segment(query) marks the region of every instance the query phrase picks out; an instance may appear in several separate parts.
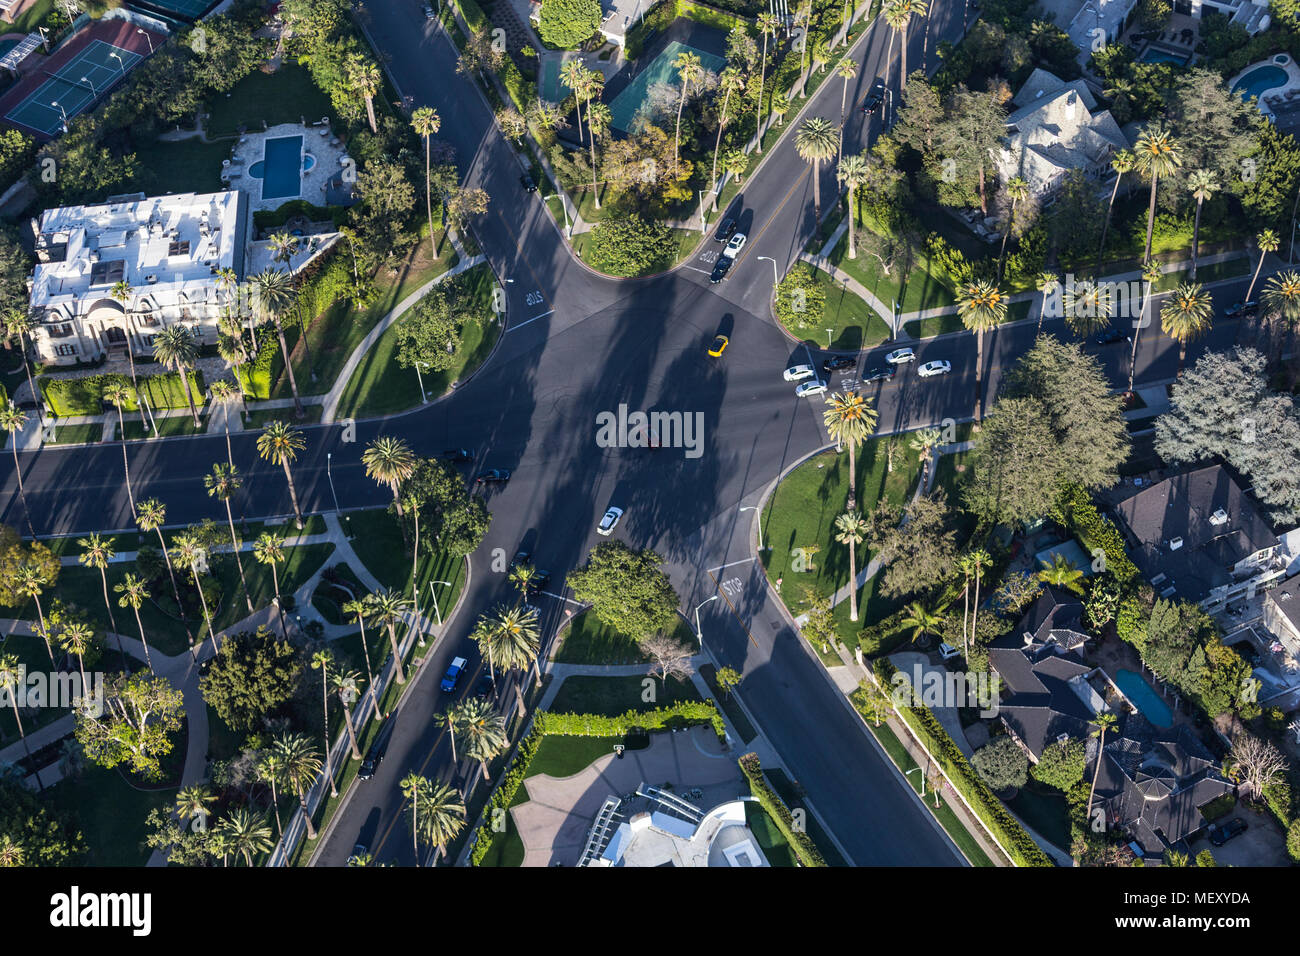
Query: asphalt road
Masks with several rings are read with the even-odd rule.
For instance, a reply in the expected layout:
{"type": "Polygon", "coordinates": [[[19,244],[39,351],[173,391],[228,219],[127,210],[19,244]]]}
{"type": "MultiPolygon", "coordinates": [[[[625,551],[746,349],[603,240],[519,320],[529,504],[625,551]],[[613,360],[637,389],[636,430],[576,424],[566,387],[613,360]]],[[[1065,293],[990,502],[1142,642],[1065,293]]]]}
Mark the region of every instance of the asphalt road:
{"type": "MultiPolygon", "coordinates": [[[[497,351],[477,375],[447,398],[404,415],[358,423],[352,443],[341,426],[308,426],[306,450],[293,470],[305,511],[333,509],[326,462],[342,508],[387,505],[389,494],[366,478],[359,458],[365,443],[380,434],[400,434],[423,456],[453,447],[474,448],[477,460],[465,470],[502,467],[515,472],[508,486],[490,493],[492,528],[472,560],[472,579],[460,612],[433,649],[401,709],[388,753],[374,778],[359,785],[319,854],[322,865],[341,865],[358,841],[380,861],[415,862],[396,781],[413,769],[445,780],[452,772],[445,734],[431,716],[448,705],[436,684],[450,657],[464,654],[472,666],[457,695],[469,694],[482,663],[467,633],[478,616],[511,593],[500,567],[523,544],[553,573],[555,595],[541,599],[548,641],[568,605],[558,588],[596,542],[595,523],[610,502],[628,511],[616,535],[636,547],[653,546],[663,557],[686,610],[719,593],[700,613],[707,646],[719,663],[743,671],[742,698],[853,862],[860,865],[955,865],[961,858],[847,707],[770,596],[749,545],[751,507],[780,472],[827,443],[817,400],[798,400],[779,372],[790,364],[823,358],[789,339],[770,317],[771,255],[783,270],[813,234],[811,174],[788,140],[777,146],[737,200],[751,241],[726,283],[710,287],[701,272],[685,267],[653,279],[619,282],[598,276],[572,258],[539,198],[519,188],[520,162],[496,130],[479,90],[454,72],[455,50],[410,1],[370,6],[369,30],[402,94],[436,108],[463,171],[493,199],[474,229],[508,298],[507,327],[497,351]],[[622,406],[703,415],[704,439],[698,458],[679,448],[603,448],[596,441],[595,416],[622,406]],[[722,329],[733,342],[721,361],[705,356],[706,344],[722,329]]],[[[65,533],[130,527],[119,444],[43,450],[21,457],[36,530],[65,533]]],[[[974,398],[974,341],[956,334],[916,345],[919,360],[948,359],[955,367],[951,375],[923,381],[908,367],[891,384],[863,386],[879,400],[882,433],[971,416],[974,398]]],[[[220,436],[131,443],[128,447],[136,495],[162,498],[171,524],[222,516],[201,481],[226,450],[220,436]]],[[[249,516],[286,514],[290,504],[281,470],[257,459],[253,435],[236,435],[235,461],[248,480],[233,507],[249,516]]],[[[986,376],[995,390],[1000,372],[1034,339],[1033,325],[1018,325],[985,336],[986,376]]],[[[1139,382],[1173,377],[1177,347],[1154,328],[1144,330],[1138,357],[1139,382]]],[[[881,24],[854,48],[865,65],[849,96],[859,102],[883,68],[891,32],[881,24]]],[[[961,7],[939,3],[929,40],[932,56],[940,36],[954,40],[961,32],[961,7]]],[[[5,523],[23,526],[12,461],[0,463],[5,523]]],[[[805,114],[839,119],[841,81],[828,81],[805,114]]],[[[845,148],[865,147],[881,119],[853,112],[845,148]]],[[[1097,350],[1118,384],[1127,377],[1127,346],[1097,350]]],[[[1221,347],[1236,335],[1231,323],[1221,322],[1204,346],[1221,347]]],[[[908,64],[920,64],[924,31],[913,29],[908,64]]],[[[824,208],[837,194],[832,171],[821,182],[824,208]]],[[[861,368],[881,364],[885,345],[860,361],[861,368]]],[[[1219,294],[1229,302],[1240,290],[1232,285],[1219,294]]]]}

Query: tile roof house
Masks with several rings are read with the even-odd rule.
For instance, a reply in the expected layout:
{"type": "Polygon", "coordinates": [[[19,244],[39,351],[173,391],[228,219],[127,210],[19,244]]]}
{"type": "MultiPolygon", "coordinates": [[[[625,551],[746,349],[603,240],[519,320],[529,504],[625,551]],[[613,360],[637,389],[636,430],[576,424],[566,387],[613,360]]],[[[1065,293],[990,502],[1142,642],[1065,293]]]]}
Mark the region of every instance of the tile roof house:
{"type": "Polygon", "coordinates": [[[1006,119],[1007,134],[998,158],[999,175],[1004,182],[1018,175],[1027,181],[1033,194],[1046,197],[1059,188],[1069,171],[1079,169],[1094,179],[1105,180],[1111,173],[1110,162],[1115,152],[1128,147],[1129,143],[1108,110],[1094,113],[1098,105],[1083,79],[1067,83],[1043,69],[1035,69],[1012,101],[1016,108],[1006,119]]]}
{"type": "Polygon", "coordinates": [[[1214,610],[1235,599],[1253,596],[1257,590],[1285,575],[1287,561],[1278,537],[1263,518],[1254,501],[1221,465],[1210,465],[1174,476],[1140,490],[1117,504],[1114,509],[1118,523],[1128,539],[1131,558],[1159,595],[1166,598],[1177,596],[1214,610]]]}

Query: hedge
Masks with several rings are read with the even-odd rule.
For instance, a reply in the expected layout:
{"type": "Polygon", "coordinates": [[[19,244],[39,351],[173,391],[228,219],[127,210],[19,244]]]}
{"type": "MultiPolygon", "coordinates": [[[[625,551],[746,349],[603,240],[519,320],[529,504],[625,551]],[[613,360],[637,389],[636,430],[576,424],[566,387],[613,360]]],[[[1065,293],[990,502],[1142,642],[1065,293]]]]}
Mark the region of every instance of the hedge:
{"type": "MultiPolygon", "coordinates": [[[[1018,866],[1054,866],[1054,862],[1033,840],[979,776],[951,737],[928,708],[924,706],[896,707],[897,712],[918,737],[929,752],[939,763],[948,778],[1018,866]]],[[[882,686],[890,686],[895,669],[888,660],[882,659],[874,662],[882,686]]]]}
{"type": "Polygon", "coordinates": [[[1100,514],[1085,490],[1078,485],[1069,485],[1062,496],[1058,506],[1065,520],[1090,553],[1099,549],[1104,553],[1107,569],[1121,582],[1131,582],[1139,573],[1137,568],[1129,558],[1126,551],[1123,536],[1111,521],[1100,514]]]}
{"type": "Polygon", "coordinates": [[[309,328],[314,319],[341,299],[350,296],[353,291],[353,280],[350,265],[345,261],[346,257],[338,254],[341,244],[336,244],[297,275],[298,289],[298,300],[304,319],[309,328]]]}
{"type": "Polygon", "coordinates": [[[530,105],[538,99],[538,87],[536,83],[525,78],[513,61],[507,57],[498,75],[516,110],[522,115],[527,115],[530,105]]]}
{"type": "Polygon", "coordinates": [[[258,351],[253,361],[238,368],[237,375],[242,389],[250,399],[269,399],[272,385],[271,376],[275,358],[278,353],[278,338],[271,327],[267,325],[258,329],[258,351]]]}
{"type": "Polygon", "coordinates": [[[802,865],[809,867],[824,867],[828,865],[808,834],[796,827],[791,812],[779,795],[772,789],[763,776],[759,759],[756,753],[751,752],[739,758],[738,763],[749,784],[751,793],[776,824],[802,865]]]}
{"type": "Polygon", "coordinates": [[[543,734],[535,724],[533,729],[520,743],[512,760],[501,781],[483,810],[483,824],[478,831],[470,855],[471,866],[478,866],[490,850],[499,833],[488,825],[497,810],[507,812],[526,776],[543,734]]]}
{"type": "Polygon", "coordinates": [[[474,32],[488,28],[490,24],[489,18],[475,0],[451,0],[453,5],[474,32]]]}
{"type": "Polygon", "coordinates": [[[302,216],[312,221],[332,221],[336,228],[345,224],[349,213],[348,208],[341,206],[317,206],[303,199],[295,199],[283,204],[275,210],[256,210],[253,215],[255,227],[260,230],[272,229],[285,225],[290,218],[302,216]]]}

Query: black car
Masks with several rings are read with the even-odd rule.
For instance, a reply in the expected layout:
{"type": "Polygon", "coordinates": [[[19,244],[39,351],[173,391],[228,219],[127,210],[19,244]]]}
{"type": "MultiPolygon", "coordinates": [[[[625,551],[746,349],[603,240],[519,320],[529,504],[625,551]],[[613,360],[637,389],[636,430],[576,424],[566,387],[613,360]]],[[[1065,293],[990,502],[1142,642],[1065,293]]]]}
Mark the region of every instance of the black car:
{"type": "Polygon", "coordinates": [[[491,672],[483,672],[480,676],[474,687],[473,696],[480,699],[491,699],[495,694],[495,686],[491,672]]]}
{"type": "Polygon", "coordinates": [[[1128,341],[1128,336],[1118,329],[1112,327],[1106,329],[1095,337],[1095,345],[1103,346],[1123,341],[1128,341]]]}
{"type": "Polygon", "coordinates": [[[714,241],[721,243],[727,242],[735,232],[737,225],[735,218],[726,218],[722,222],[715,233],[714,241]]]}
{"type": "Polygon", "coordinates": [[[440,457],[455,463],[463,463],[472,462],[474,456],[469,450],[461,448],[444,450],[440,457]]]}
{"type": "Polygon", "coordinates": [[[525,174],[520,177],[520,182],[525,191],[529,193],[536,192],[538,187],[532,176],[529,174],[525,174]]]}
{"type": "Polygon", "coordinates": [[[877,78],[873,84],[862,107],[862,111],[870,115],[875,113],[879,108],[884,100],[885,86],[883,79],[877,78]]]}
{"type": "Polygon", "coordinates": [[[480,484],[501,483],[507,482],[511,476],[511,471],[502,469],[491,469],[480,474],[474,479],[476,483],[480,484]]]}
{"type": "Polygon", "coordinates": [[[724,256],[718,259],[710,276],[710,283],[716,284],[724,280],[730,269],[734,261],[732,258],[724,256]]]}
{"type": "Polygon", "coordinates": [[[1258,306],[1258,300],[1249,300],[1242,302],[1238,302],[1224,311],[1225,317],[1245,317],[1253,315],[1258,306]]]}
{"type": "Polygon", "coordinates": [[[371,778],[384,757],[390,740],[395,722],[390,716],[384,723],[375,739],[366,754],[357,774],[358,779],[365,780],[371,778]]]}
{"type": "Polygon", "coordinates": [[[890,381],[897,375],[897,366],[890,365],[870,369],[863,374],[863,382],[890,381]]]}
{"type": "Polygon", "coordinates": [[[1212,824],[1209,829],[1208,837],[1211,843],[1216,846],[1222,846],[1231,839],[1248,829],[1247,823],[1241,817],[1235,817],[1222,824],[1212,824]]]}
{"type": "Polygon", "coordinates": [[[537,568],[530,582],[530,589],[534,591],[539,591],[546,587],[551,581],[551,572],[537,568]]]}
{"type": "Polygon", "coordinates": [[[511,569],[532,564],[532,551],[520,549],[515,555],[510,565],[511,569]]]}
{"type": "Polygon", "coordinates": [[[821,367],[824,373],[829,373],[845,369],[856,367],[856,358],[850,356],[840,355],[830,357],[824,360],[821,367]]]}

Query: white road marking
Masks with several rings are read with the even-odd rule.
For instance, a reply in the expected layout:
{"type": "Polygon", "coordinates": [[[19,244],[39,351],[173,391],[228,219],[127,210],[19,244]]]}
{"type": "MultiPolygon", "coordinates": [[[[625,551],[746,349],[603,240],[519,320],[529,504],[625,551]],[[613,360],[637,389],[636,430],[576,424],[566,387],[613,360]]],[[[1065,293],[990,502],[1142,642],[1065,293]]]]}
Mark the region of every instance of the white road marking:
{"type": "Polygon", "coordinates": [[[723,570],[730,567],[746,563],[752,563],[756,558],[751,557],[712,568],[706,569],[706,573],[711,573],[717,571],[723,570]]]}
{"type": "Polygon", "coordinates": [[[544,318],[554,313],[554,309],[553,309],[531,318],[517,325],[509,326],[506,331],[513,331],[522,328],[530,323],[539,319],[544,318]]]}

